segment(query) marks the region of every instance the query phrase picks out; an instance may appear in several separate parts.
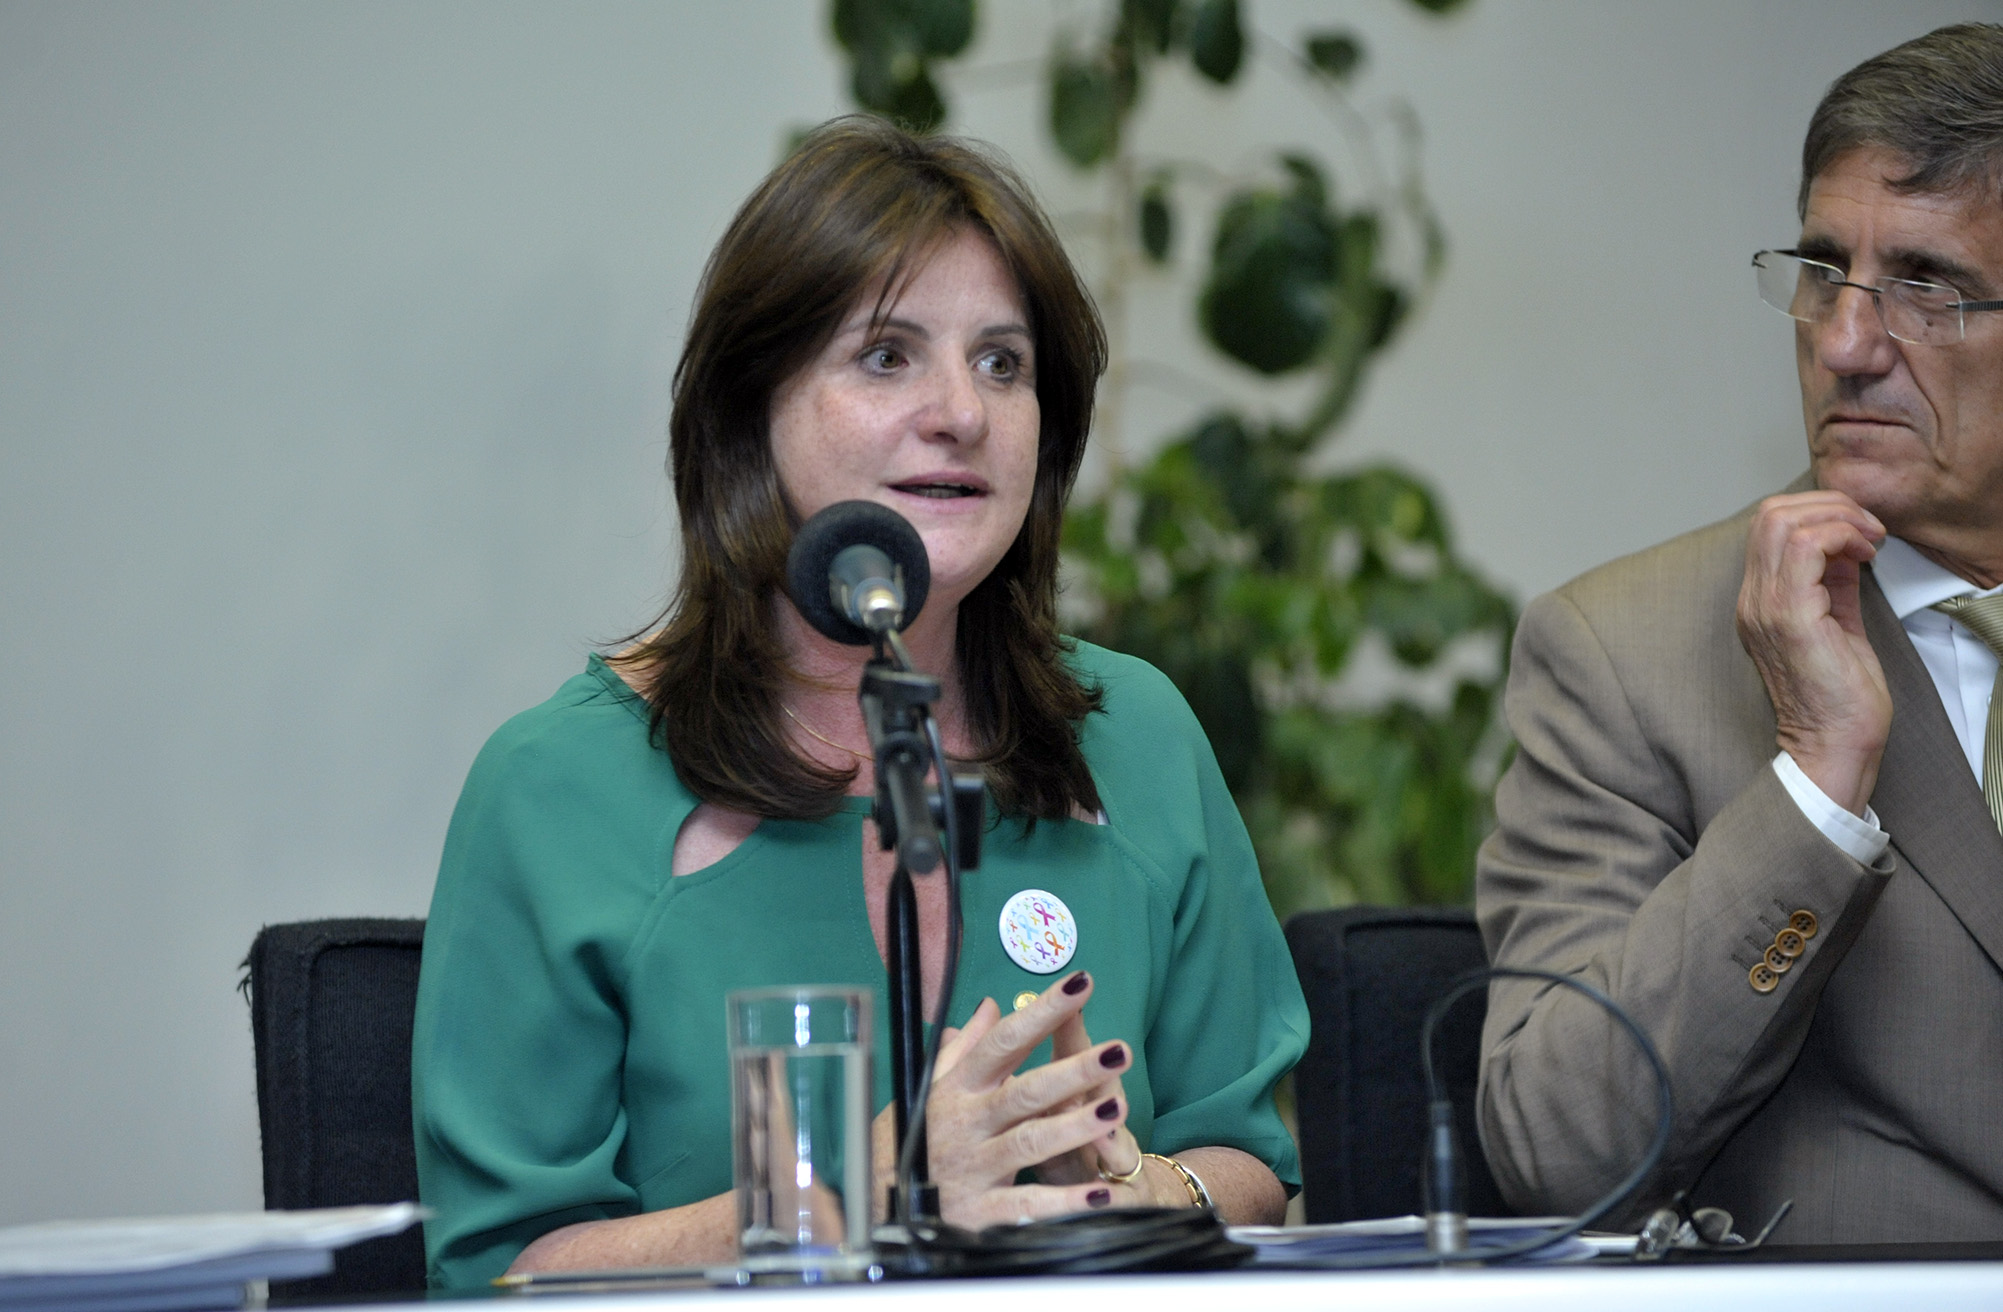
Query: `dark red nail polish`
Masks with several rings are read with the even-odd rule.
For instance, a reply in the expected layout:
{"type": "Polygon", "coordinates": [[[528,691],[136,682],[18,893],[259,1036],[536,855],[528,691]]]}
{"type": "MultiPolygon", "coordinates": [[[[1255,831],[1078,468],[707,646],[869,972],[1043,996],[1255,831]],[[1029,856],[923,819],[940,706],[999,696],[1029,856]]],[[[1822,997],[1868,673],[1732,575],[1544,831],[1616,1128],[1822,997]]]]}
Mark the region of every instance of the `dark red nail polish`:
{"type": "Polygon", "coordinates": [[[1096,1115],[1100,1120],[1111,1120],[1117,1117],[1119,1110],[1118,1099],[1108,1099],[1094,1110],[1096,1115]]]}
{"type": "Polygon", "coordinates": [[[1064,982],[1061,989],[1064,994],[1074,996],[1089,986],[1090,978],[1086,972],[1080,971],[1064,982]]]}
{"type": "Polygon", "coordinates": [[[1111,1195],[1108,1189],[1101,1188],[1092,1190],[1087,1196],[1088,1206],[1092,1208],[1103,1208],[1109,1206],[1111,1202],[1111,1195]]]}
{"type": "Polygon", "coordinates": [[[1109,1069],[1121,1066],[1127,1061],[1127,1054],[1124,1045],[1115,1045],[1103,1051],[1099,1060],[1102,1066],[1109,1069]]]}

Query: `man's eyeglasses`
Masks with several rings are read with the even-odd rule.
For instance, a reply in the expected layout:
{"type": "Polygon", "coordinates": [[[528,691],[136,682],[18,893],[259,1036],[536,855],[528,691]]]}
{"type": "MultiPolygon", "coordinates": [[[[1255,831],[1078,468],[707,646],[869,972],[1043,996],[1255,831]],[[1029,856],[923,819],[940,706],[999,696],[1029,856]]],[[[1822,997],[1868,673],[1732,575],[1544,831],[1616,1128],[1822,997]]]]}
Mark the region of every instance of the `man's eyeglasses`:
{"type": "Polygon", "coordinates": [[[1869,285],[1846,280],[1842,269],[1786,250],[1762,250],[1753,256],[1761,300],[1789,317],[1807,323],[1824,323],[1832,314],[1841,288],[1852,287],[1870,293],[1885,331],[1895,339],[1912,344],[1947,345],[1964,340],[1964,314],[2003,309],[2003,300],[1966,301],[1954,287],[1939,283],[1884,277],[1869,285]]]}

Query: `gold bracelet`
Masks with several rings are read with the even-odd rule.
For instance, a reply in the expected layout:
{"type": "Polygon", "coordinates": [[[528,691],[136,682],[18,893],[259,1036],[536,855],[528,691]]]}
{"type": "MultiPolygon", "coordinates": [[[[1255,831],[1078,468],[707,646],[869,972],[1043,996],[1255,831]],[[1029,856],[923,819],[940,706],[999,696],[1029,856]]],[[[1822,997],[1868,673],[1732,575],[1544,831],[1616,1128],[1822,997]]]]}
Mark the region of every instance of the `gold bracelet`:
{"type": "Polygon", "coordinates": [[[1149,1157],[1163,1163],[1176,1173],[1187,1191],[1190,1206],[1214,1209],[1214,1204],[1203,1182],[1185,1165],[1176,1158],[1152,1153],[1143,1153],[1143,1162],[1149,1157]]]}

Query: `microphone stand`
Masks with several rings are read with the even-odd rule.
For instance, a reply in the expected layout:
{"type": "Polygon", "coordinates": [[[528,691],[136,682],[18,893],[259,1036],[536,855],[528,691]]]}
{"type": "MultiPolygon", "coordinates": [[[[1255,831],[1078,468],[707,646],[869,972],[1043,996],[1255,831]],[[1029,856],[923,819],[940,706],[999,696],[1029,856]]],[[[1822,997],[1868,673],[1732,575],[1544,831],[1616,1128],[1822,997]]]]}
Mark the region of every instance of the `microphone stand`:
{"type": "Polygon", "coordinates": [[[931,1183],[922,1109],[931,1079],[924,1030],[922,957],[913,874],[924,876],[945,865],[952,932],[939,1002],[942,1021],[957,966],[958,874],[978,864],[981,826],[985,817],[985,785],[979,777],[951,774],[931,708],[942,693],[938,679],[914,671],[900,636],[892,629],[872,633],[875,654],[865,667],[858,695],[876,766],[874,817],[882,847],[897,852],[887,899],[889,1018],[899,1168],[892,1186],[890,1218],[902,1230],[914,1262],[920,1230],[935,1230],[941,1219],[937,1186],[931,1183]],[[935,768],[941,786],[926,786],[926,775],[935,768]]]}

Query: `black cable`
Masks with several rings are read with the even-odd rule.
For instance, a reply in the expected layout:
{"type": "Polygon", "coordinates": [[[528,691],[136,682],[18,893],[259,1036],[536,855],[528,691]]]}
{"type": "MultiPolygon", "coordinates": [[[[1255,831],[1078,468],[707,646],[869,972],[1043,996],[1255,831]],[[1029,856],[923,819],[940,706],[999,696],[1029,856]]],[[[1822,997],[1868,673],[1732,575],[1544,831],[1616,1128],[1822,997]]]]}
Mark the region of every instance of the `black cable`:
{"type": "Polygon", "coordinates": [[[1257,1249],[1230,1239],[1215,1214],[1204,1208],[1125,1208],[1077,1213],[1023,1224],[990,1226],[959,1250],[961,1263],[956,1275],[977,1276],[1225,1269],[1242,1265],[1253,1259],[1257,1249]]]}
{"type": "Polygon", "coordinates": [[[1457,999],[1495,979],[1537,979],[1567,987],[1597,1003],[1627,1031],[1649,1064],[1655,1077],[1658,1108],[1655,1132],[1639,1163],[1600,1199],[1567,1224],[1513,1246],[1484,1253],[1482,1261],[1502,1261],[1531,1252],[1573,1236],[1610,1213],[1634,1193],[1659,1166],[1674,1129],[1674,1090],[1667,1067],[1648,1035],[1632,1017],[1606,993],[1574,976],[1536,968],[1503,966],[1484,969],[1461,977],[1428,1011],[1421,1031],[1422,1063],[1429,1101],[1445,1101],[1434,1066],[1432,1039],[1439,1020],[1457,999]]]}
{"type": "Polygon", "coordinates": [[[1477,1247],[1446,1253],[1432,1251],[1366,1254],[1272,1265],[1297,1265],[1305,1269],[1369,1269],[1471,1262],[1496,1263],[1527,1255],[1574,1236],[1618,1207],[1655,1171],[1665,1152],[1675,1124],[1673,1090],[1667,1068],[1651,1040],[1634,1019],[1607,994],[1574,976],[1534,968],[1492,967],[1460,975],[1428,1010],[1421,1026],[1421,1059],[1429,1105],[1447,1104],[1436,1074],[1432,1051],[1435,1029],[1447,1010],[1460,998],[1498,978],[1540,979],[1575,990],[1604,1008],[1632,1037],[1655,1074],[1658,1108],[1656,1130],[1639,1163],[1604,1196],[1579,1215],[1538,1235],[1505,1246],[1477,1247]]]}

